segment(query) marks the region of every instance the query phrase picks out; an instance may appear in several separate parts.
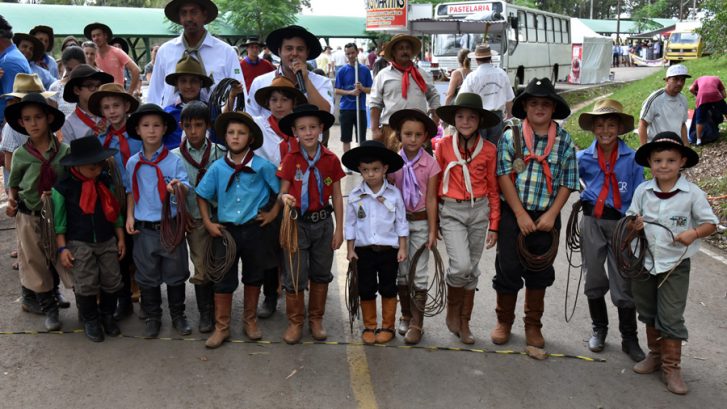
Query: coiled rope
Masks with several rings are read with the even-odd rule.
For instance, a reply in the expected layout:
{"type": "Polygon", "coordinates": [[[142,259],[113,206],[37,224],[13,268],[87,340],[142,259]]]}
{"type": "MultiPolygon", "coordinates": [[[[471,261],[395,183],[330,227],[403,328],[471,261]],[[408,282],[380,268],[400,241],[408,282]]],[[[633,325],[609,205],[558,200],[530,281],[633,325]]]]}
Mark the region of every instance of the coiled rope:
{"type": "Polygon", "coordinates": [[[172,217],[172,204],[171,194],[166,194],[162,207],[162,216],[160,226],[160,238],[162,247],[167,251],[171,252],[184,241],[186,232],[187,225],[190,221],[190,217],[186,207],[186,196],[184,187],[179,182],[173,186],[173,195],[175,199],[177,208],[177,213],[175,217],[172,217]]]}
{"type": "Polygon", "coordinates": [[[570,322],[575,312],[578,301],[580,287],[583,276],[583,261],[581,255],[581,263],[576,266],[573,261],[575,252],[581,254],[581,235],[579,214],[582,212],[582,205],[580,199],[572,204],[571,213],[567,222],[565,235],[566,251],[566,256],[568,263],[568,268],[564,301],[564,316],[566,322],[570,322]],[[569,316],[568,311],[568,304],[571,268],[578,268],[580,271],[575,297],[572,308],[569,316]]]}
{"type": "Polygon", "coordinates": [[[346,291],[345,295],[346,299],[346,304],[349,315],[350,332],[353,333],[354,322],[358,319],[360,302],[358,287],[358,281],[357,260],[352,258],[349,263],[347,271],[346,282],[346,291]]]}
{"type": "MultiPolygon", "coordinates": [[[[214,123],[217,118],[222,112],[223,107],[227,104],[231,90],[236,85],[240,82],[232,78],[225,78],[220,81],[217,84],[210,94],[208,102],[210,113],[211,123],[214,123]]],[[[244,93],[240,93],[233,102],[232,111],[243,111],[245,107],[245,100],[244,93]]],[[[219,137],[224,139],[224,135],[218,136],[215,134],[214,127],[209,130],[211,139],[214,141],[220,141],[219,137]]]]}
{"type": "Polygon", "coordinates": [[[107,159],[107,170],[112,181],[114,188],[112,192],[119,204],[121,213],[125,219],[126,216],[125,212],[126,210],[126,195],[123,180],[118,168],[115,158],[112,156],[107,159]]]}
{"type": "Polygon", "coordinates": [[[54,218],[52,200],[50,194],[41,194],[41,204],[42,204],[40,216],[40,244],[47,264],[50,265],[56,261],[56,237],[54,227],[54,218]]]}
{"type": "Polygon", "coordinates": [[[415,279],[418,262],[424,251],[428,250],[425,243],[414,253],[410,265],[408,276],[408,288],[412,305],[420,311],[427,317],[432,317],[444,311],[447,287],[444,275],[444,270],[442,258],[436,247],[430,248],[434,258],[434,274],[427,290],[427,296],[425,300],[421,300],[417,295],[417,290],[415,287],[415,279]]]}
{"type": "Polygon", "coordinates": [[[558,236],[560,232],[554,228],[548,232],[551,236],[551,244],[548,250],[544,253],[539,255],[532,253],[529,251],[525,242],[526,236],[521,233],[517,235],[516,243],[516,247],[520,260],[524,267],[531,271],[543,271],[552,265],[557,255],[559,244],[558,236]]]}
{"type": "Polygon", "coordinates": [[[298,213],[295,208],[286,203],[284,206],[282,220],[279,237],[280,246],[285,251],[288,267],[290,273],[294,291],[298,293],[300,270],[300,257],[298,257],[298,224],[297,226],[298,213]]]}
{"type": "Polygon", "coordinates": [[[236,261],[237,248],[234,239],[227,229],[220,227],[222,237],[213,237],[207,241],[207,245],[205,251],[205,255],[206,276],[211,282],[216,283],[220,282],[228,271],[232,268],[236,261]],[[223,252],[220,256],[215,248],[215,242],[221,241],[223,252]]]}

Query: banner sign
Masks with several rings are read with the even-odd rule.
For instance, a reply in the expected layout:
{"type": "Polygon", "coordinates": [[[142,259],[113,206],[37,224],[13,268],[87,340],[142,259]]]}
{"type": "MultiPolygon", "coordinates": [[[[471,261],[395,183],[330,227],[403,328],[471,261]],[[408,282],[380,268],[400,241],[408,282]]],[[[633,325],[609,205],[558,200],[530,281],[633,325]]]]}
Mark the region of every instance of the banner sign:
{"type": "Polygon", "coordinates": [[[385,30],[405,30],[407,27],[407,0],[367,0],[367,6],[366,31],[385,30]]]}
{"type": "Polygon", "coordinates": [[[667,66],[668,64],[667,60],[663,59],[649,60],[642,58],[637,55],[633,53],[630,53],[629,56],[631,60],[632,64],[637,66],[658,67],[667,66]]]}
{"type": "Polygon", "coordinates": [[[571,68],[570,72],[568,76],[568,82],[574,84],[581,84],[581,77],[580,79],[583,51],[583,44],[572,44],[572,57],[571,68]]]}

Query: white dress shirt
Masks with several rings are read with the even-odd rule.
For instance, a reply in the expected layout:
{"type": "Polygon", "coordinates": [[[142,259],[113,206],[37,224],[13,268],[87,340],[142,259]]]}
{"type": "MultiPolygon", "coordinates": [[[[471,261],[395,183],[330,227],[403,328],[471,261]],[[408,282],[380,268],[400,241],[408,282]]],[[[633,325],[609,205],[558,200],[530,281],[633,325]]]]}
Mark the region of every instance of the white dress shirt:
{"type": "MultiPolygon", "coordinates": [[[[271,85],[274,78],[282,74],[281,67],[276,70],[256,77],[253,81],[248,92],[246,107],[245,111],[254,117],[266,117],[270,115],[270,111],[262,107],[256,102],[254,97],[257,90],[271,85]]],[[[333,114],[335,110],[333,87],[331,80],[328,78],[308,71],[308,75],[310,80],[320,95],[328,101],[330,108],[330,113],[333,114]]]]}
{"type": "Polygon", "coordinates": [[[375,245],[389,246],[399,248],[399,237],[409,237],[409,230],[404,203],[400,191],[393,185],[384,180],[384,184],[377,193],[373,193],[368,184],[364,181],[350,192],[345,212],[344,232],[346,240],[355,240],[355,247],[375,245]]]}
{"type": "Polygon", "coordinates": [[[506,104],[514,99],[514,93],[509,79],[505,71],[489,63],[479,64],[478,69],[466,76],[459,92],[477,93],[482,98],[483,108],[490,111],[499,111],[505,114],[506,104]]]}

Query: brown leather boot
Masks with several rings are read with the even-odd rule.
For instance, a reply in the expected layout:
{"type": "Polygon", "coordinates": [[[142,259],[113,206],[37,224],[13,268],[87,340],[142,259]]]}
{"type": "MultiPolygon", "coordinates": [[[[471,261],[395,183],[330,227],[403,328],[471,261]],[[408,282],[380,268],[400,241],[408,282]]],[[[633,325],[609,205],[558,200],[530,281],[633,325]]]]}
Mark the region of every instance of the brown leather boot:
{"type": "Polygon", "coordinates": [[[225,340],[229,339],[230,335],[229,324],[230,326],[231,317],[232,293],[214,293],[214,304],[215,324],[214,331],[206,341],[205,346],[212,349],[219,347],[225,340]]]}
{"type": "Polygon", "coordinates": [[[661,343],[661,359],[662,379],[666,384],[669,391],[675,394],[684,395],[688,393],[688,388],[682,377],[680,364],[681,362],[681,354],[682,342],[680,339],[666,338],[662,338],[661,343]]]}
{"type": "Polygon", "coordinates": [[[405,335],[409,327],[412,317],[411,306],[411,302],[409,288],[407,285],[400,285],[396,288],[398,289],[398,293],[401,311],[401,316],[399,320],[398,327],[397,329],[400,335],[405,335]]]}
{"type": "Polygon", "coordinates": [[[360,303],[364,325],[364,329],[361,336],[363,344],[369,345],[373,345],[375,342],[377,323],[377,314],[376,299],[372,300],[361,300],[360,303]]]}
{"type": "Polygon", "coordinates": [[[474,304],[475,289],[470,290],[464,289],[463,294],[463,299],[460,317],[459,333],[460,341],[465,344],[470,345],[475,343],[475,340],[470,329],[469,324],[474,304]]]}
{"type": "Polygon", "coordinates": [[[382,323],[381,328],[378,329],[374,339],[377,344],[382,344],[387,343],[392,340],[395,336],[396,311],[397,303],[397,298],[395,297],[386,298],[382,297],[381,299],[382,307],[382,323]]]}
{"type": "Polygon", "coordinates": [[[464,293],[464,288],[457,288],[448,285],[447,308],[446,323],[449,330],[454,334],[459,336],[460,318],[464,293]]]}
{"type": "Polygon", "coordinates": [[[323,341],[327,339],[327,334],[325,329],[322,324],[323,314],[324,316],[327,297],[328,287],[328,283],[316,283],[310,282],[309,299],[309,304],[308,308],[309,316],[309,327],[312,337],[317,341],[323,341]]]}
{"type": "Polygon", "coordinates": [[[404,339],[406,344],[411,345],[418,344],[421,340],[423,333],[423,320],[424,316],[423,312],[418,309],[416,305],[424,306],[426,304],[427,296],[427,291],[417,290],[415,293],[415,299],[416,303],[411,308],[412,317],[404,339]]]}
{"type": "Polygon", "coordinates": [[[496,307],[497,323],[496,327],[492,330],[491,335],[492,342],[497,345],[501,345],[507,343],[510,337],[515,315],[514,313],[517,301],[517,293],[503,293],[497,292],[497,303],[496,307]]]}
{"type": "Polygon", "coordinates": [[[257,325],[257,307],[261,289],[262,288],[258,286],[244,285],[243,316],[243,332],[249,339],[254,341],[262,339],[262,334],[257,325]]]}
{"type": "Polygon", "coordinates": [[[633,371],[640,374],[648,374],[660,369],[662,364],[661,357],[661,333],[653,326],[646,325],[647,344],[649,351],[645,359],[634,365],[633,371]]]}
{"type": "Polygon", "coordinates": [[[286,292],[286,311],[288,319],[288,326],[283,336],[283,340],[288,344],[295,344],[299,343],[302,337],[302,332],[305,313],[305,297],[303,291],[297,293],[293,292],[286,292]]]}
{"type": "Polygon", "coordinates": [[[544,339],[541,332],[542,325],[541,320],[544,309],[544,303],[545,289],[534,289],[526,288],[524,310],[525,314],[524,321],[526,341],[527,345],[542,348],[544,347],[544,339]]]}

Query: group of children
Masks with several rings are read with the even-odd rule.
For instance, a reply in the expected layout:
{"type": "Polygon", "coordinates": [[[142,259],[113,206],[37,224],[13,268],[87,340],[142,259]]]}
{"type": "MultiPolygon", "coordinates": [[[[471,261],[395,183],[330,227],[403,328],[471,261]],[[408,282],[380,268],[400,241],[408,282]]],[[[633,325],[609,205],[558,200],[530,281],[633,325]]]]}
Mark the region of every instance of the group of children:
{"type": "Polygon", "coordinates": [[[386,149],[380,142],[368,141],[338,157],[320,143],[319,136],[334,124],[334,116],[309,104],[293,83],[281,76],[253,96],[271,114],[254,118],[243,112],[224,112],[212,123],[207,105],[198,101],[207,76],[186,56],[169,79],[179,90],[179,102],[168,108],[138,102],[103,74],[77,66],[64,90],[79,106],[67,120],[39,94],[30,94],[4,111],[9,125],[29,139],[13,156],[7,214],[17,219],[21,285],[36,295],[49,331],[61,328],[49,265],[54,265],[74,293],[86,335],[93,341],[121,334],[115,322],[131,312],[131,271],[140,290],[145,337],[159,336],[162,313],[161,285],[165,283],[172,326],[183,336],[192,332],[185,314],[185,281],[193,283],[200,315],[199,332],[212,332],[205,345],[215,349],[229,338],[233,292],[243,282],[243,332],[251,340],[262,339],[257,312],[262,286],[271,286],[277,294],[277,278],[282,270],[288,325],[282,339],[291,345],[301,341],[306,313],[304,289],[308,289],[308,327],[315,341],[328,338],[323,322],[334,252],[346,241],[347,258],[357,263],[364,344],[387,343],[399,332],[407,344],[418,344],[423,336],[423,310],[428,288],[428,251],[423,251],[409,283],[412,258],[420,248],[434,249],[441,234],[448,257],[446,326],[467,345],[476,342],[470,325],[483,250],[497,246],[493,284],[497,297],[497,323],[490,336],[495,345],[509,342],[519,290],[525,287],[524,321],[526,345],[541,348],[546,344],[541,331],[545,292],[556,279],[552,260],[535,270],[521,259],[518,245],[535,254],[547,254],[559,238],[561,209],[583,178],[583,250],[586,263],[586,288],[594,331],[588,346],[594,351],[603,350],[608,322],[604,296],[609,289],[618,308],[623,349],[638,363],[633,370],[644,374],[662,368],[670,391],[687,393],[679,372],[681,341],[688,338],[683,318],[689,275],[689,259],[701,238],[713,233],[717,222],[701,190],[684,179],[679,169],[695,165],[699,157],[675,135],[663,133],[634,153],[618,136],[633,129],[633,120],[616,101],[605,100],[579,119],[582,127],[595,133],[594,145],[578,153],[567,132],[554,121],[570,116],[570,110],[548,79],[534,79],[513,102],[513,115],[523,121],[506,130],[497,146],[479,136],[478,130],[495,125],[500,118],[483,108],[479,95],[461,92],[453,104],[439,108],[436,113],[456,130],[438,143],[433,157],[427,150],[429,140],[437,134],[437,125],[424,113],[414,110],[397,111],[389,121],[402,145],[399,153],[386,149]],[[611,257],[608,276],[603,269],[615,223],[626,214],[639,215],[633,229],[644,229],[651,250],[645,257],[649,280],[635,282],[621,278],[611,257]],[[171,217],[175,217],[183,195],[189,216],[186,242],[171,249],[162,245],[164,204],[170,194],[171,217]],[[46,262],[38,229],[44,200],[53,202],[57,257],[46,262]],[[212,280],[206,270],[209,251],[234,259],[231,268],[212,280]],[[296,218],[295,251],[278,243],[282,218],[296,218]],[[71,148],[54,137],[64,127],[86,125],[93,135],[68,139],[71,148]],[[647,326],[649,353],[645,358],[636,338],[636,311],[647,326]],[[340,163],[363,177],[344,199],[340,181],[346,176],[340,163]],[[651,167],[654,179],[643,183],[642,165],[651,167]],[[667,233],[652,224],[655,220],[667,227],[680,245],[675,245],[667,233]],[[376,293],[381,297],[381,321],[377,316],[376,293]],[[190,280],[187,244],[195,272],[190,280]],[[402,309],[396,326],[397,303],[402,309]],[[206,135],[214,128],[215,141],[206,135]]]}

